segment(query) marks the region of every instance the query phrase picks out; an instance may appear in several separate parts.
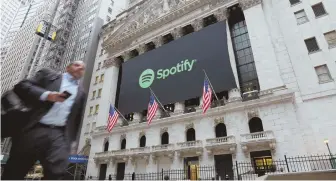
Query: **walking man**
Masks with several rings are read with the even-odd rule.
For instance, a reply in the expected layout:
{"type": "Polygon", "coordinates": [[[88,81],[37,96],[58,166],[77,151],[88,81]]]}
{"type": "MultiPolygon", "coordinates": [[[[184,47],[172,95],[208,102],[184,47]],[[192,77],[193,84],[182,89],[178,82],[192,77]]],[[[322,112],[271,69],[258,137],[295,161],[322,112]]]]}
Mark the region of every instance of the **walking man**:
{"type": "Polygon", "coordinates": [[[23,80],[14,87],[14,91],[18,96],[22,100],[32,108],[29,113],[29,117],[22,117],[20,121],[25,125],[18,135],[12,136],[12,147],[10,152],[10,156],[5,166],[2,178],[4,180],[23,180],[27,173],[38,159],[42,165],[44,173],[44,178],[48,180],[57,180],[62,179],[66,171],[68,164],[68,158],[70,154],[74,154],[77,146],[76,141],[79,137],[79,131],[86,97],[84,92],[79,84],[79,79],[83,76],[85,69],[85,64],[81,61],[76,61],[69,64],[66,68],[66,73],[59,74],[49,69],[40,69],[33,78],[23,80]]]}

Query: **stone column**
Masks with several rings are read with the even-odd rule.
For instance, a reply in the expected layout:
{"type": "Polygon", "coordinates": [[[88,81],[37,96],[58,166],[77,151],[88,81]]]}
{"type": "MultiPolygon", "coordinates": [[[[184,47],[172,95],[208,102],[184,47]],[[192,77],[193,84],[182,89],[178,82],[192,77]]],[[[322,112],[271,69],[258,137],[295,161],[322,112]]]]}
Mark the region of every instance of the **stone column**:
{"type": "Polygon", "coordinates": [[[228,99],[228,103],[237,102],[243,101],[242,100],[241,93],[239,89],[237,88],[233,88],[235,89],[231,89],[229,92],[228,99]]]}
{"type": "Polygon", "coordinates": [[[245,18],[249,35],[254,58],[261,90],[265,90],[282,86],[284,85],[278,66],[274,48],[272,43],[271,38],[270,32],[266,21],[262,6],[262,0],[239,0],[239,3],[243,11],[245,18]]]}
{"type": "Polygon", "coordinates": [[[228,21],[226,21],[227,40],[228,50],[229,58],[231,65],[231,66],[234,76],[236,84],[237,87],[239,87],[240,83],[239,85],[239,80],[237,71],[237,67],[236,62],[235,55],[232,42],[230,28],[228,24],[228,21]]]}
{"type": "Polygon", "coordinates": [[[146,46],[144,45],[139,45],[139,47],[137,49],[140,55],[141,54],[142,54],[146,52],[146,46]]]}
{"type": "Polygon", "coordinates": [[[174,115],[175,114],[183,114],[184,112],[185,107],[184,102],[179,102],[175,103],[174,115]]]}
{"type": "Polygon", "coordinates": [[[101,99],[98,103],[99,105],[99,110],[98,114],[96,118],[96,127],[106,126],[107,122],[107,116],[109,111],[110,105],[110,103],[114,104],[116,96],[117,83],[118,81],[119,67],[121,62],[114,58],[108,58],[105,62],[103,66],[106,70],[104,74],[105,79],[104,80],[103,85],[102,92],[101,96],[105,99],[101,99]]]}
{"type": "Polygon", "coordinates": [[[163,110],[160,108],[158,108],[154,117],[154,119],[158,119],[161,118],[162,114],[163,114],[163,110]]]}
{"type": "Polygon", "coordinates": [[[142,119],[143,118],[142,113],[138,112],[135,112],[133,116],[133,121],[131,122],[139,123],[142,119]]]}
{"type": "Polygon", "coordinates": [[[218,22],[223,21],[227,19],[227,13],[228,15],[227,10],[227,8],[225,7],[226,8],[221,8],[214,12],[214,14],[217,19],[218,22]]]}
{"type": "Polygon", "coordinates": [[[156,48],[157,48],[163,45],[163,41],[161,36],[155,38],[151,41],[155,44],[156,48]]]}
{"type": "Polygon", "coordinates": [[[124,60],[125,61],[129,60],[131,58],[130,53],[131,52],[127,51],[123,53],[122,56],[124,60]]]}
{"type": "Polygon", "coordinates": [[[192,23],[191,25],[193,26],[195,32],[201,30],[203,27],[203,19],[195,19],[192,23]]]}
{"type": "Polygon", "coordinates": [[[182,30],[179,26],[178,28],[175,28],[171,33],[174,39],[175,40],[183,36],[182,34],[182,30]]]}

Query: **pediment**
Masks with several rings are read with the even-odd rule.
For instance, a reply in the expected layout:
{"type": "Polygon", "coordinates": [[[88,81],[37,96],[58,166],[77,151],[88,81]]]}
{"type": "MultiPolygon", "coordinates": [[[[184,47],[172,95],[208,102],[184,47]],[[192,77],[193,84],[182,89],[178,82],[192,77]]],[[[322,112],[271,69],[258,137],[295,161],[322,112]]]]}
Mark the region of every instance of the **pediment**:
{"type": "Polygon", "coordinates": [[[124,14],[122,18],[104,28],[106,39],[103,43],[104,47],[108,46],[114,50],[116,45],[121,46],[131,43],[131,39],[134,35],[144,31],[146,28],[158,25],[160,21],[169,19],[168,16],[171,15],[177,15],[181,13],[181,12],[186,13],[190,10],[192,10],[188,8],[195,8],[199,5],[207,4],[211,1],[210,6],[215,6],[219,4],[226,3],[233,0],[217,0],[213,1],[203,0],[145,0],[127,10],[124,14]]]}

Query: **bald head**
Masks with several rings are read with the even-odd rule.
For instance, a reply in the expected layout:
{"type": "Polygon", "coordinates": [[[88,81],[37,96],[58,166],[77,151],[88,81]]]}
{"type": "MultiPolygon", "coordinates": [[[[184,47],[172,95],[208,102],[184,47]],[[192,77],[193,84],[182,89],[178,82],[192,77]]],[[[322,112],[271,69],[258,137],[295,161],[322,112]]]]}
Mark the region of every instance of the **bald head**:
{"type": "Polygon", "coordinates": [[[78,79],[82,78],[83,74],[84,76],[85,68],[85,63],[82,61],[73,61],[75,62],[71,62],[66,68],[66,71],[70,74],[76,79],[78,80],[78,79]]]}

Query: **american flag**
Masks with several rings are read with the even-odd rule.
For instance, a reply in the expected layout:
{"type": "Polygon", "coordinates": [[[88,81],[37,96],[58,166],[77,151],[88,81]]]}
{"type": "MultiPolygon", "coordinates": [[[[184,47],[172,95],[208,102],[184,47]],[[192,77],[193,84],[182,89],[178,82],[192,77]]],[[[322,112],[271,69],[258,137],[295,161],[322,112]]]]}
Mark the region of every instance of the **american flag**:
{"type": "Polygon", "coordinates": [[[148,125],[150,124],[155,115],[158,108],[158,104],[157,101],[156,101],[154,96],[152,92],[151,94],[150,99],[148,106],[147,117],[147,121],[148,125]]]}
{"type": "Polygon", "coordinates": [[[112,128],[114,127],[117,122],[119,115],[119,114],[116,110],[111,104],[110,106],[109,114],[108,118],[108,122],[107,127],[108,132],[111,132],[112,128]]]}
{"type": "Polygon", "coordinates": [[[211,104],[212,97],[212,93],[211,89],[209,85],[209,82],[205,77],[203,89],[202,104],[203,114],[205,114],[205,113],[210,106],[211,104]]]}

